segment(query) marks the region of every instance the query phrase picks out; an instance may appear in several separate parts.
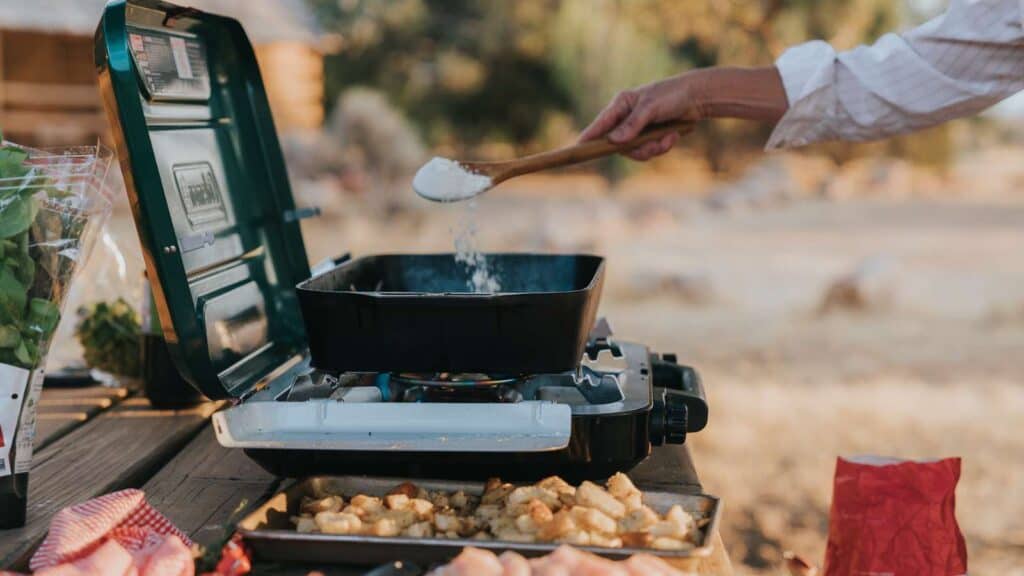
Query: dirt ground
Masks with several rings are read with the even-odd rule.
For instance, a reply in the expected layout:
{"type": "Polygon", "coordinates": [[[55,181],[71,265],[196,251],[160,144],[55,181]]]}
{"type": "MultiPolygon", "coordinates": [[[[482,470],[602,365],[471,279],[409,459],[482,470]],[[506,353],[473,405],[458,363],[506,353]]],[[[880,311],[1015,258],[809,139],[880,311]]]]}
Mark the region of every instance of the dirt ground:
{"type": "MultiPolygon", "coordinates": [[[[1024,574],[1024,364],[1024,203],[1012,200],[855,200],[791,199],[765,207],[716,210],[690,195],[588,193],[587,181],[549,179],[509,183],[480,201],[474,212],[463,206],[427,206],[386,218],[370,202],[354,197],[335,198],[324,216],[303,226],[311,262],[347,251],[358,255],[391,251],[450,251],[456,229],[475,221],[482,250],[594,251],[609,258],[602,308],[620,338],[641,341],[660,351],[673,351],[703,372],[712,409],[709,427],[689,440],[706,489],[725,499],[724,538],[740,574],[778,574],[782,551],[793,550],[819,562],[824,551],[835,456],[870,453],[912,458],[962,456],[963,474],[958,491],[958,518],[968,540],[971,574],[1024,574]],[[862,308],[820,313],[824,295],[836,280],[851,274],[863,284],[862,308]]],[[[127,277],[138,278],[137,248],[131,246],[132,226],[122,210],[112,225],[113,235],[126,245],[127,277]]],[[[115,274],[117,270],[93,260],[93,276],[115,274]]]]}

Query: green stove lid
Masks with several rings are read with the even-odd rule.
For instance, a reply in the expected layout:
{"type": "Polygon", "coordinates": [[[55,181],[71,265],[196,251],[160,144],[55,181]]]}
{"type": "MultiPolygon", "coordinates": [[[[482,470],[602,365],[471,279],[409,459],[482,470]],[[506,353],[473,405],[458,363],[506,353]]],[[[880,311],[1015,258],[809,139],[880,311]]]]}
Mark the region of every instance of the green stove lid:
{"type": "Polygon", "coordinates": [[[296,210],[266,95],[251,44],[238,21],[155,0],[112,0],[107,4],[95,37],[95,52],[101,86],[164,333],[180,373],[210,398],[240,397],[271,372],[305,349],[305,334],[294,286],[309,276],[309,266],[298,222],[304,211],[296,210]]]}

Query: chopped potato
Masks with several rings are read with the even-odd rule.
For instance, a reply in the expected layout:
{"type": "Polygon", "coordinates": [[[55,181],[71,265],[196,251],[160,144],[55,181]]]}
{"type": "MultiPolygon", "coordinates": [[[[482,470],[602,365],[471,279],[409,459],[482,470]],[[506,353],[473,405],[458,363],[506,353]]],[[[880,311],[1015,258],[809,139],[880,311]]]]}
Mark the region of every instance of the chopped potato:
{"type": "Polygon", "coordinates": [[[536,524],[541,525],[553,520],[553,512],[546,504],[539,500],[534,499],[527,504],[526,511],[529,516],[536,524]]]}
{"type": "Polygon", "coordinates": [[[482,493],[429,491],[411,482],[400,483],[382,497],[358,494],[346,501],[340,494],[328,494],[322,489],[313,497],[303,497],[299,505],[299,514],[291,519],[299,533],[319,532],[326,534],[360,534],[384,537],[493,539],[512,542],[552,542],[618,548],[622,547],[662,550],[681,550],[693,546],[699,528],[705,526],[709,519],[696,519],[676,504],[663,515],[643,504],[643,494],[624,473],[611,476],[604,487],[586,481],[576,488],[555,475],[531,485],[515,486],[498,478],[489,478],[482,493]]]}
{"type": "Polygon", "coordinates": [[[570,510],[571,515],[576,523],[586,529],[599,532],[606,534],[615,534],[617,527],[616,521],[597,509],[580,506],[576,506],[570,510]]]}
{"type": "Polygon", "coordinates": [[[475,517],[490,521],[502,515],[502,511],[500,506],[491,504],[482,504],[476,508],[474,515],[475,517]]]}
{"type": "Polygon", "coordinates": [[[361,509],[370,514],[378,513],[384,511],[384,506],[380,498],[371,496],[361,495],[356,495],[350,500],[350,504],[352,507],[361,509]]]}
{"type": "Polygon", "coordinates": [[[452,513],[436,513],[433,520],[435,527],[440,531],[445,532],[458,530],[460,526],[460,519],[452,513]]]}
{"type": "Polygon", "coordinates": [[[666,515],[666,519],[677,523],[686,527],[687,532],[695,526],[695,522],[692,516],[686,512],[678,505],[673,505],[666,515]]]}
{"type": "Polygon", "coordinates": [[[456,492],[449,498],[449,502],[451,506],[457,509],[462,509],[466,508],[469,504],[469,497],[461,490],[456,492]]]}
{"type": "Polygon", "coordinates": [[[649,532],[625,532],[620,535],[623,545],[623,546],[631,548],[649,548],[653,538],[649,532]]]}
{"type": "Polygon", "coordinates": [[[319,499],[303,498],[302,502],[299,509],[304,513],[315,515],[320,512],[339,512],[344,506],[344,501],[342,497],[337,495],[329,495],[319,499]]]}
{"type": "Polygon", "coordinates": [[[640,494],[640,492],[632,482],[627,475],[620,472],[612,476],[607,483],[608,492],[617,498],[624,498],[632,494],[640,494]]]}
{"type": "Polygon", "coordinates": [[[401,529],[394,519],[390,518],[380,518],[380,519],[368,525],[366,529],[366,533],[373,536],[388,537],[400,535],[401,529]]]}
{"type": "Polygon", "coordinates": [[[385,505],[391,510],[401,510],[405,508],[409,505],[410,500],[408,496],[404,494],[392,494],[385,496],[385,505]]]}
{"type": "Polygon", "coordinates": [[[385,519],[391,520],[398,528],[400,530],[404,529],[419,521],[417,514],[412,509],[405,509],[403,510],[391,510],[382,513],[375,518],[378,521],[385,519]]]}
{"type": "Polygon", "coordinates": [[[557,476],[552,476],[539,481],[536,486],[555,492],[558,496],[560,503],[565,506],[570,506],[575,505],[575,498],[576,488],[570,485],[561,478],[557,476]]]}
{"type": "Polygon", "coordinates": [[[524,486],[513,489],[508,495],[507,500],[507,506],[511,509],[516,510],[521,507],[525,507],[526,504],[532,500],[538,500],[549,507],[558,507],[560,503],[557,493],[537,486],[524,486]]]}
{"type": "Polygon", "coordinates": [[[305,516],[301,517],[292,517],[292,521],[296,527],[296,531],[302,533],[310,533],[319,531],[318,525],[312,517],[305,516]]]}
{"type": "Polygon", "coordinates": [[[401,534],[403,536],[418,538],[429,538],[433,536],[434,532],[432,524],[426,521],[422,521],[411,525],[404,529],[401,534]]]}
{"type": "Polygon", "coordinates": [[[516,489],[512,484],[504,483],[491,490],[486,490],[481,499],[481,504],[492,504],[503,503],[508,495],[516,489]]]}
{"type": "Polygon", "coordinates": [[[513,529],[500,531],[495,533],[495,538],[502,541],[513,542],[530,543],[535,541],[534,535],[518,531],[519,530],[513,529]]]}
{"type": "Polygon", "coordinates": [[[693,546],[689,543],[678,539],[666,537],[657,537],[652,540],[649,547],[660,550],[682,550],[693,546]]]}
{"type": "Polygon", "coordinates": [[[576,491],[576,502],[580,505],[595,508],[613,518],[618,519],[625,516],[625,506],[602,488],[592,482],[584,481],[576,491]]]}
{"type": "Polygon", "coordinates": [[[515,518],[515,525],[517,530],[523,533],[534,534],[539,529],[539,525],[527,514],[523,514],[515,518]]]}
{"type": "Polygon", "coordinates": [[[643,506],[642,494],[638,492],[626,496],[620,499],[626,508],[627,512],[635,510],[643,506]]]}
{"type": "Polygon", "coordinates": [[[445,509],[450,507],[448,495],[443,492],[438,491],[434,492],[430,492],[428,499],[437,509],[445,509]]]}
{"type": "Polygon", "coordinates": [[[416,485],[410,482],[405,482],[392,489],[389,493],[389,495],[396,495],[401,494],[411,499],[417,496],[420,490],[416,485]]]}
{"type": "Polygon", "coordinates": [[[693,518],[677,505],[672,507],[666,515],[664,520],[658,522],[651,526],[649,532],[656,537],[683,538],[690,532],[690,528],[693,523],[693,518]]]}
{"type": "Polygon", "coordinates": [[[542,541],[556,541],[570,533],[577,531],[577,526],[571,514],[568,510],[562,510],[554,515],[552,520],[540,527],[537,536],[542,541]]]}
{"type": "Polygon", "coordinates": [[[581,546],[586,546],[591,544],[591,538],[589,532],[578,530],[570,532],[563,536],[555,540],[558,542],[581,546]]]}
{"type": "Polygon", "coordinates": [[[623,518],[619,522],[619,527],[622,532],[640,532],[645,530],[654,524],[659,521],[659,515],[645,505],[631,511],[623,518]]]}
{"type": "Polygon", "coordinates": [[[363,525],[361,520],[357,515],[340,512],[331,512],[325,511],[315,515],[314,520],[320,531],[326,534],[338,534],[343,535],[359,533],[363,525]]]}
{"type": "Polygon", "coordinates": [[[620,548],[623,546],[623,542],[621,538],[617,536],[604,534],[597,532],[589,532],[590,542],[590,546],[596,546],[612,548],[620,548]]]}
{"type": "Polygon", "coordinates": [[[420,518],[425,519],[429,518],[434,509],[433,503],[427,500],[416,498],[414,498],[409,501],[408,508],[416,513],[420,518]]]}

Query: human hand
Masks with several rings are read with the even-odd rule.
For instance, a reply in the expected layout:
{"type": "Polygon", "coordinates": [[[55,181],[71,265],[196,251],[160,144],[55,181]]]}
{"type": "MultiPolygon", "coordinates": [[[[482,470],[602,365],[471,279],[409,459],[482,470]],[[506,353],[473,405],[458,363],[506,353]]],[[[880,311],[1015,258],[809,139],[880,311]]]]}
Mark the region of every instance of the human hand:
{"type": "MultiPolygon", "coordinates": [[[[601,111],[579,137],[580,142],[606,137],[614,143],[626,142],[636,137],[647,125],[683,119],[699,120],[703,117],[700,110],[697,74],[687,73],[621,92],[601,111]]],[[[667,152],[679,141],[679,132],[673,132],[659,139],[642,145],[626,153],[632,159],[644,161],[667,152]]]]}
{"type": "MultiPolygon", "coordinates": [[[[788,109],[787,97],[778,72],[774,66],[755,68],[708,68],[696,70],[619,93],[580,135],[579,140],[586,141],[606,137],[615,144],[634,139],[647,125],[676,120],[700,120],[716,117],[737,118],[775,123],[788,109]]],[[[627,153],[630,158],[643,161],[664,153],[673,147],[679,138],[679,133],[672,133],[656,141],[647,143],[627,153]]]]}

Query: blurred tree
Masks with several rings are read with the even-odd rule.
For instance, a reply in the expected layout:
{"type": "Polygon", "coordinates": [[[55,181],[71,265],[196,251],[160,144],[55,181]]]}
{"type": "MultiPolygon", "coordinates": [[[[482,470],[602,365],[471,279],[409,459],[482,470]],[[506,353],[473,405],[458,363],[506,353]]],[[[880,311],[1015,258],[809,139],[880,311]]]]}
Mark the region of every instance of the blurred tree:
{"type": "MultiPolygon", "coordinates": [[[[648,2],[623,2],[616,0],[562,0],[553,20],[549,32],[551,40],[550,59],[558,83],[572,101],[572,112],[579,126],[585,126],[607,103],[620,90],[659,79],[672,74],[679,68],[662,33],[651,34],[641,28],[634,10],[648,2]]],[[[604,173],[614,179],[622,175],[629,165],[621,157],[614,157],[601,164],[604,173]]]]}
{"type": "Polygon", "coordinates": [[[484,0],[309,0],[327,29],[340,33],[343,49],[326,60],[326,100],[329,106],[343,89],[363,84],[382,90],[411,117],[432,144],[473,145],[489,140],[508,140],[520,145],[527,142],[539,132],[546,110],[568,110],[570,101],[553,79],[545,54],[547,50],[546,16],[557,3],[553,0],[524,0],[516,2],[491,2],[484,0]]]}

